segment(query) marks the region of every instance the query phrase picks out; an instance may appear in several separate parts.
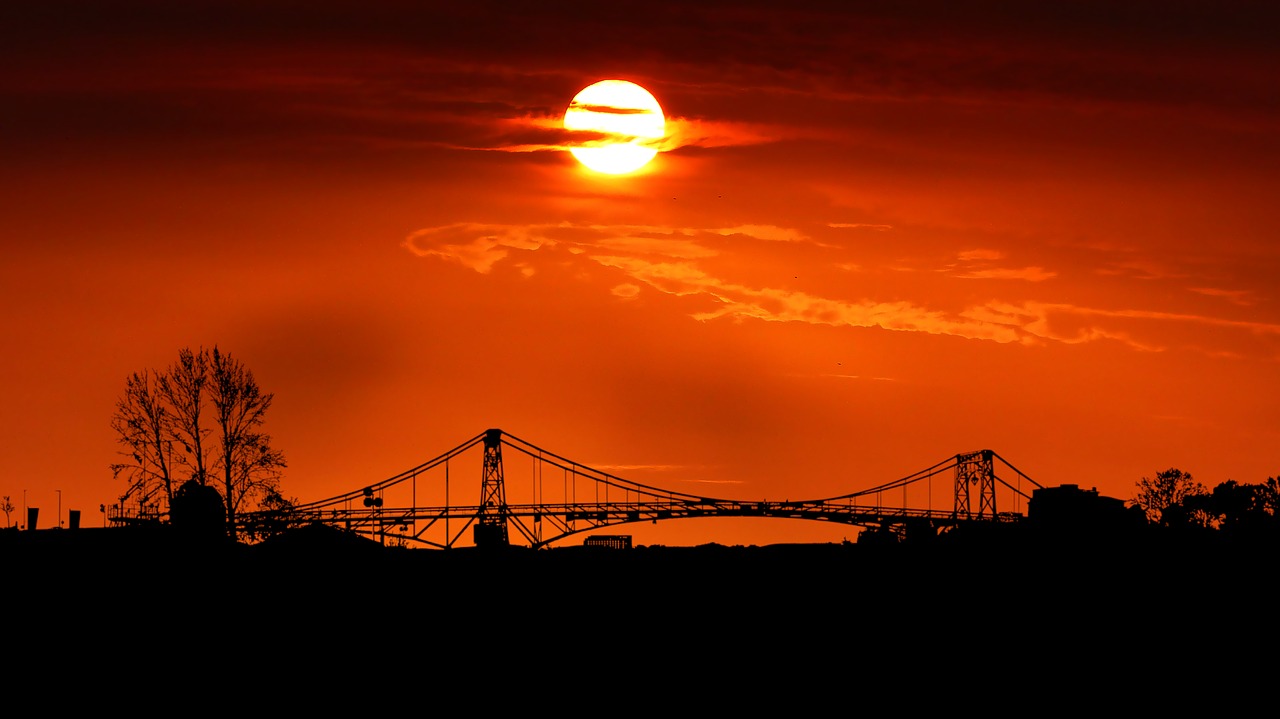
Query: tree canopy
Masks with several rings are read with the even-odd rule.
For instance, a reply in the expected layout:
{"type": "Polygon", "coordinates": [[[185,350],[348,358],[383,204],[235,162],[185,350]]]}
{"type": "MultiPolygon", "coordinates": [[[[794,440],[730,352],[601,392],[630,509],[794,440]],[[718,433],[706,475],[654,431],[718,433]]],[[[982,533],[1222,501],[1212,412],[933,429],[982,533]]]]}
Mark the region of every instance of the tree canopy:
{"type": "MultiPolygon", "coordinates": [[[[283,453],[272,446],[270,437],[262,429],[274,396],[261,390],[249,368],[215,346],[212,350],[183,348],[174,364],[162,371],[144,370],[126,377],[125,389],[117,404],[111,423],[125,459],[111,466],[114,478],[126,477],[129,484],[121,498],[122,508],[128,506],[143,516],[163,517],[174,509],[179,487],[190,485],[185,494],[192,495],[195,487],[211,489],[220,497],[226,528],[235,539],[236,514],[279,499],[279,481],[286,463],[283,453]]],[[[197,495],[208,498],[208,490],[197,495]]]]}
{"type": "Polygon", "coordinates": [[[1145,511],[1149,521],[1167,525],[1180,520],[1179,513],[1188,498],[1207,494],[1206,488],[1199,482],[1193,479],[1192,475],[1176,468],[1171,468],[1157,473],[1154,478],[1143,477],[1137,484],[1137,493],[1134,503],[1145,511]]]}
{"type": "Polygon", "coordinates": [[[1230,480],[1219,483],[1210,491],[1188,473],[1172,468],[1156,474],[1155,478],[1144,477],[1137,484],[1138,491],[1133,503],[1145,510],[1148,521],[1167,527],[1194,527],[1220,530],[1225,534],[1241,534],[1280,531],[1280,480],[1272,476],[1262,483],[1246,484],[1230,480]]]}

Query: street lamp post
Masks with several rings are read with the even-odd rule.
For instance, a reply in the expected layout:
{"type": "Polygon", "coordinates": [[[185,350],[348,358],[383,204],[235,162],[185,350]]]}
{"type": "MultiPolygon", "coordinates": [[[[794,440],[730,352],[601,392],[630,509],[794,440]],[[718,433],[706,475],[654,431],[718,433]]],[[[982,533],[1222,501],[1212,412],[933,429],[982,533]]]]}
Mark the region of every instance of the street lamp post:
{"type": "Polygon", "coordinates": [[[57,525],[60,529],[62,527],[61,512],[61,490],[55,490],[58,496],[57,515],[57,525]]]}

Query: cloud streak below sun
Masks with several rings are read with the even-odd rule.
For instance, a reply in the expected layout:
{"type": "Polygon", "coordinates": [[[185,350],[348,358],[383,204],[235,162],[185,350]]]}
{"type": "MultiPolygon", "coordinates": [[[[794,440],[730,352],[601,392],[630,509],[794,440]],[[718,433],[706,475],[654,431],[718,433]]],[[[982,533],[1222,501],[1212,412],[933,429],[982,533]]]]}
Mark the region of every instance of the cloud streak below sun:
{"type": "MultiPolygon", "coordinates": [[[[629,301],[640,296],[643,286],[667,296],[695,299],[706,306],[687,315],[700,322],[722,320],[776,322],[913,332],[1006,344],[1041,345],[1049,342],[1070,345],[1110,340],[1142,352],[1157,352],[1179,347],[1207,352],[1280,358],[1280,325],[1197,314],[1085,306],[1069,303],[999,297],[1000,281],[1014,279],[1040,283],[1053,279],[1057,273],[1038,267],[1014,268],[948,269],[946,274],[969,281],[994,281],[989,299],[953,310],[929,306],[928,301],[890,300],[819,295],[802,289],[756,286],[719,274],[712,268],[736,251],[725,238],[752,243],[805,242],[846,256],[837,246],[813,242],[800,230],[771,226],[712,228],[577,224],[567,222],[543,225],[505,225],[462,223],[422,229],[410,234],[403,243],[412,254],[454,262],[484,275],[492,272],[497,264],[518,254],[526,276],[534,274],[538,253],[555,252],[554,262],[586,262],[621,273],[600,290],[629,301]],[[1213,348],[1177,341],[1172,325],[1198,325],[1220,329],[1223,346],[1213,348]]],[[[1002,252],[977,249],[960,254],[966,265],[1002,260],[1002,252]]],[[[852,258],[832,259],[830,264],[857,265],[852,258]]]]}

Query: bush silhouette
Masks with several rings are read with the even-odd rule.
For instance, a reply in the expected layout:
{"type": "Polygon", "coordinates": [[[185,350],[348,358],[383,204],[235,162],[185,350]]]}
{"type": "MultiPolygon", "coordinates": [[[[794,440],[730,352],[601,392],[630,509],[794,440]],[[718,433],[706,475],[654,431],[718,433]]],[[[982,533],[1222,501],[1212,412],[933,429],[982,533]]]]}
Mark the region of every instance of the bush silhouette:
{"type": "Polygon", "coordinates": [[[186,482],[175,491],[170,510],[170,520],[175,529],[191,536],[206,538],[226,537],[227,533],[224,504],[221,494],[212,486],[202,485],[193,479],[186,482]]]}

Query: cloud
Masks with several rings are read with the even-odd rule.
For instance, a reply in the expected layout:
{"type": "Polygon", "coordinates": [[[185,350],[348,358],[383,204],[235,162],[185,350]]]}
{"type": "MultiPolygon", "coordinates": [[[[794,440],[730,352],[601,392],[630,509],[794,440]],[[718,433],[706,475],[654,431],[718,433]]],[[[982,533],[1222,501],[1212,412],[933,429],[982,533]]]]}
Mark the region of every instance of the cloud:
{"type": "Polygon", "coordinates": [[[994,262],[1005,258],[1005,253],[999,250],[978,248],[959,252],[957,256],[958,263],[966,266],[959,268],[952,264],[942,271],[954,277],[964,279],[1013,279],[1034,282],[1040,282],[1055,277],[1057,273],[1035,266],[1016,268],[993,266],[994,262]]]}
{"type": "Polygon", "coordinates": [[[1135,259],[1121,262],[1113,262],[1104,267],[1094,270],[1097,274],[1114,276],[1127,275],[1143,280],[1178,279],[1188,277],[1186,273],[1171,268],[1167,264],[1152,260],[1135,259]]]}
{"type": "Polygon", "coordinates": [[[996,5],[962,8],[936,1],[856,7],[834,3],[764,4],[659,2],[639,14],[625,4],[575,5],[569,13],[537,3],[496,9],[492,4],[380,3],[356,14],[322,2],[299,14],[290,3],[203,3],[199,23],[178,11],[139,12],[87,6],[67,13],[60,3],[25,3],[6,39],[10,71],[0,82],[22,98],[9,103],[25,129],[60,144],[67,132],[128,134],[144,140],[180,127],[259,138],[322,142],[337,136],[522,152],[559,149],[569,140],[506,138],[483,121],[532,118],[558,123],[588,67],[595,73],[645,68],[646,77],[634,77],[675,109],[662,150],[753,145],[824,133],[846,137],[868,122],[868,108],[961,106],[1146,109],[1180,118],[1208,116],[1219,122],[1247,122],[1269,132],[1276,117],[1274,74],[1263,71],[1274,58],[1271,9],[1228,5],[1215,10],[1142,0],[1116,7],[1114,3],[1054,4],[1009,14],[996,5]],[[51,93],[69,101],[28,107],[51,93]],[[416,113],[436,115],[425,133],[416,113]],[[469,110],[448,108],[448,101],[466,102],[469,110]]]}
{"type": "Polygon", "coordinates": [[[1054,314],[1089,314],[1087,309],[1062,304],[1056,305],[1035,302],[1013,303],[995,301],[982,305],[970,307],[961,312],[962,316],[977,321],[1017,327],[1028,336],[1039,341],[1051,341],[1064,344],[1078,344],[1102,340],[1114,340],[1137,350],[1148,351],[1160,351],[1165,347],[1134,339],[1129,333],[1094,325],[1080,326],[1076,323],[1062,323],[1054,314]]]}
{"type": "MultiPolygon", "coordinates": [[[[1280,359],[1280,324],[1228,319],[1208,315],[1150,310],[1082,306],[1065,302],[991,299],[945,309],[925,300],[862,298],[843,298],[791,288],[768,287],[723,275],[724,267],[739,267],[738,262],[721,263],[732,250],[721,239],[727,236],[750,237],[766,243],[806,238],[801,232],[768,225],[713,229],[662,226],[585,224],[509,225],[460,223],[415,231],[403,243],[412,253],[456,262],[484,274],[515,252],[531,253],[549,248],[567,250],[557,260],[569,257],[620,272],[627,280],[613,283],[608,291],[621,299],[635,299],[646,286],[670,296],[696,299],[702,306],[684,310],[695,320],[706,322],[724,319],[880,329],[941,335],[1018,345],[1077,344],[1110,341],[1147,353],[1182,347],[1217,356],[1257,356],[1280,359]]],[[[1040,282],[1055,275],[1041,267],[989,268],[953,270],[953,276],[1040,282]]],[[[1244,293],[1198,287],[1200,293],[1243,302],[1244,293]]],[[[528,276],[532,274],[534,258],[530,253],[515,263],[528,276]]],[[[993,251],[966,251],[969,258],[994,258],[993,251]]],[[[835,263],[842,268],[859,269],[854,263],[835,263]]]]}
{"type": "Polygon", "coordinates": [[[960,261],[970,261],[987,260],[991,261],[1003,259],[1005,255],[1001,251],[989,249],[974,249],[960,252],[957,256],[960,261]]]}
{"type": "Polygon", "coordinates": [[[1052,304],[1045,307],[1082,314],[1106,317],[1133,319],[1146,319],[1173,322],[1198,324],[1215,327],[1245,330],[1254,334],[1280,336],[1280,324],[1242,320],[1234,320],[1202,315],[1145,310],[1134,310],[1130,309],[1116,310],[1076,307],[1070,305],[1052,304]]]}
{"type": "Polygon", "coordinates": [[[1246,290],[1231,290],[1218,288],[1202,287],[1188,288],[1193,292],[1212,297],[1224,299],[1234,304],[1244,307],[1253,306],[1256,302],[1254,293],[1246,290]]]}
{"type": "Polygon", "coordinates": [[[1037,266],[1020,268],[992,268],[971,270],[953,274],[954,277],[966,279],[1016,279],[1034,282],[1040,282],[1055,277],[1056,273],[1037,266]]]}
{"type": "Polygon", "coordinates": [[[593,243],[595,247],[608,250],[620,250],[636,254],[655,255],[677,258],[703,258],[717,255],[716,251],[705,247],[692,240],[676,238],[623,235],[614,237],[604,237],[593,243]]]}
{"type": "Polygon", "coordinates": [[[744,235],[763,240],[782,242],[802,242],[812,240],[808,236],[795,229],[769,225],[744,225],[740,226],[713,230],[711,231],[724,236],[744,235]]]}
{"type": "Polygon", "coordinates": [[[624,283],[614,287],[610,292],[615,296],[627,300],[633,299],[638,296],[641,290],[639,286],[632,283],[624,283]]]}
{"type": "Polygon", "coordinates": [[[795,128],[787,128],[756,123],[733,122],[729,121],[676,117],[668,118],[666,135],[657,145],[661,151],[672,151],[687,147],[707,149],[765,144],[785,139],[795,139],[803,136],[803,132],[795,128]]]}
{"type": "Polygon", "coordinates": [[[701,468],[693,465],[665,464],[592,464],[591,468],[604,472],[651,471],[656,471],[661,472],[694,469],[701,468]]]}
{"type": "MultiPolygon", "coordinates": [[[[430,141],[434,145],[458,150],[518,153],[545,152],[566,152],[574,148],[599,146],[608,143],[630,141],[630,137],[594,130],[572,130],[564,128],[559,117],[520,117],[486,118],[470,114],[452,118],[458,128],[448,134],[453,139],[430,141]]],[[[643,138],[638,138],[646,144],[653,141],[643,138]]]]}
{"type": "Polygon", "coordinates": [[[1078,344],[1102,340],[1114,340],[1141,351],[1164,351],[1175,345],[1217,356],[1239,354],[1239,350],[1203,345],[1205,334],[1195,328],[1228,331],[1228,336],[1211,338],[1216,342],[1234,345],[1264,343],[1261,354],[1274,357],[1276,340],[1280,338],[1280,324],[1227,319],[1205,315],[1147,310],[1095,308],[1062,303],[1046,303],[1029,301],[1019,304],[994,302],[967,310],[962,314],[976,320],[1015,324],[1034,337],[1066,344],[1078,344]]]}
{"type": "Polygon", "coordinates": [[[653,110],[646,108],[619,107],[611,105],[605,105],[582,103],[574,99],[569,107],[586,112],[610,114],[631,115],[650,115],[655,114],[653,110]]]}
{"type": "Polygon", "coordinates": [[[893,229],[893,225],[885,224],[859,223],[828,223],[828,227],[839,229],[864,229],[878,231],[887,231],[893,229]]]}
{"type": "Polygon", "coordinates": [[[820,297],[797,291],[753,288],[717,279],[687,262],[652,262],[641,258],[593,255],[592,259],[603,265],[622,270],[630,276],[666,293],[678,296],[702,295],[712,300],[715,308],[692,315],[695,319],[706,321],[720,318],[753,319],[774,322],[801,322],[834,326],[871,327],[904,331],[918,331],[1005,342],[1029,342],[1034,340],[1014,327],[988,321],[949,317],[943,312],[930,310],[909,302],[850,302],[820,297]]]}
{"type": "MultiPolygon", "coordinates": [[[[664,136],[660,138],[634,137],[613,133],[585,130],[569,130],[564,128],[562,114],[510,117],[486,120],[489,130],[471,133],[465,143],[441,143],[456,149],[485,150],[511,152],[567,151],[576,147],[586,147],[609,143],[634,141],[662,152],[669,152],[687,148],[711,149],[763,144],[798,136],[797,131],[743,123],[668,117],[664,136]]],[[[458,121],[474,121],[475,115],[459,116],[458,121]]]]}
{"type": "Polygon", "coordinates": [[[457,223],[449,225],[419,230],[409,235],[401,245],[419,257],[433,256],[455,261],[482,274],[488,274],[495,263],[507,257],[510,250],[535,250],[554,242],[534,228],[508,225],[491,225],[476,223],[457,223]]]}
{"type": "Polygon", "coordinates": [[[708,229],[650,225],[616,225],[564,223],[519,225],[461,222],[435,227],[423,228],[410,234],[401,244],[418,257],[432,256],[451,260],[482,273],[488,273],[496,263],[508,257],[512,250],[527,251],[553,246],[562,247],[575,255],[590,251],[681,260],[707,259],[718,256],[722,252],[708,244],[723,237],[742,237],[767,242],[792,242],[813,241],[799,230],[771,225],[746,225],[732,228],[708,229]]]}

